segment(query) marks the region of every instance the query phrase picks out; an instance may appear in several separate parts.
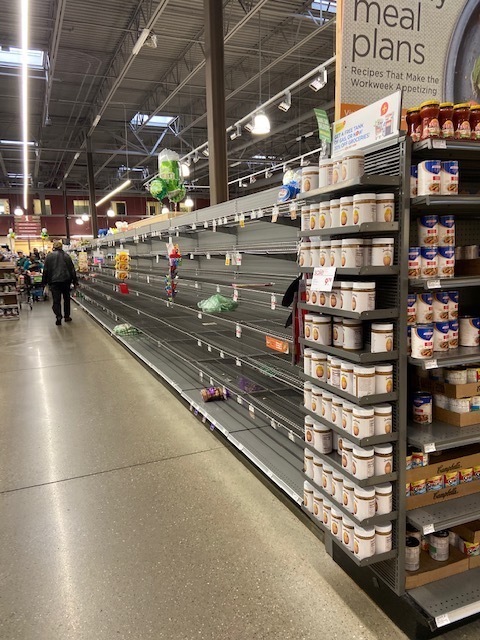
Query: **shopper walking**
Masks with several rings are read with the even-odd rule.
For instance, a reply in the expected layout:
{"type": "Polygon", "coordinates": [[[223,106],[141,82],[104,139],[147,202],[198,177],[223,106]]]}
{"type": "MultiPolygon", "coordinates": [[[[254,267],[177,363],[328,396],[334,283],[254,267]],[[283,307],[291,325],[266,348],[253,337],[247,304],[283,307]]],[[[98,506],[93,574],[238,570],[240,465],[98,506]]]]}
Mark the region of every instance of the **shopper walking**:
{"type": "Polygon", "coordinates": [[[53,242],[53,251],[47,255],[44,266],[42,283],[44,287],[48,285],[52,293],[53,303],[52,308],[56,318],[56,326],[61,325],[62,317],[61,300],[63,295],[64,313],[64,320],[69,323],[72,319],[70,315],[70,288],[72,284],[76,286],[78,285],[77,277],[73,263],[69,255],[64,253],[61,240],[53,242]]]}

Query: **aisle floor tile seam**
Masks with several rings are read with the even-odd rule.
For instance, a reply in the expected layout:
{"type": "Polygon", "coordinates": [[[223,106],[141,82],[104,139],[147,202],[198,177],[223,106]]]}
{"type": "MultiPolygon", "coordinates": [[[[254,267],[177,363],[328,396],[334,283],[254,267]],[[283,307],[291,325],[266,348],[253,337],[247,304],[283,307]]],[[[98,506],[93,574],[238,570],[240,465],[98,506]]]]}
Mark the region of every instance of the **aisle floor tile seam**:
{"type": "Polygon", "coordinates": [[[100,476],[107,474],[161,463],[212,452],[224,449],[229,450],[222,444],[211,448],[172,456],[130,464],[100,471],[93,472],[46,482],[8,489],[4,490],[0,490],[0,495],[6,495],[26,490],[50,486],[68,482],[78,480],[100,476]]]}
{"type": "Polygon", "coordinates": [[[123,361],[130,359],[128,354],[124,357],[99,359],[97,360],[86,360],[53,364],[50,365],[48,364],[37,366],[33,366],[22,368],[15,369],[17,368],[2,369],[2,373],[6,374],[9,373],[15,373],[25,371],[35,370],[56,368],[61,367],[69,367],[82,365],[99,364],[103,364],[109,362],[123,361]]]}

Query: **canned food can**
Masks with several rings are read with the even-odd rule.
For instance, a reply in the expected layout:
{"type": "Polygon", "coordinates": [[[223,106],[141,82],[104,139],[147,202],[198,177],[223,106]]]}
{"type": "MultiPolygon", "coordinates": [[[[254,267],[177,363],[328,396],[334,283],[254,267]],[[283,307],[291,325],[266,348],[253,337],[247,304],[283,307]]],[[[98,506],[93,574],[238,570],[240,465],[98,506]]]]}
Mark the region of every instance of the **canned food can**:
{"type": "Polygon", "coordinates": [[[435,246],[421,246],[421,278],[434,278],[438,276],[438,248],[435,246]]]}
{"type": "Polygon", "coordinates": [[[435,322],[449,321],[449,312],[450,298],[448,292],[438,291],[440,292],[435,292],[432,296],[433,318],[434,323],[435,322]]]}
{"type": "Polygon", "coordinates": [[[412,165],[411,167],[410,190],[410,197],[413,198],[417,197],[418,193],[418,166],[416,165],[412,165]]]}
{"type": "Polygon", "coordinates": [[[411,483],[411,496],[421,495],[426,493],[426,481],[427,480],[423,479],[411,483]]]}
{"type": "Polygon", "coordinates": [[[459,166],[458,161],[442,161],[441,178],[441,195],[454,195],[458,194],[459,176],[459,166]]]}
{"type": "Polygon", "coordinates": [[[439,195],[441,192],[441,174],[442,164],[440,160],[425,160],[427,161],[420,162],[418,166],[418,196],[435,195],[439,195]]]}
{"type": "Polygon", "coordinates": [[[426,484],[426,488],[427,492],[440,490],[444,488],[444,476],[442,475],[438,475],[427,479],[426,484]]]}
{"type": "Polygon", "coordinates": [[[449,278],[454,276],[455,268],[455,250],[453,246],[447,245],[439,246],[438,251],[438,274],[440,278],[449,278]]]}
{"type": "Polygon", "coordinates": [[[411,328],[412,332],[411,338],[412,342],[412,357],[419,359],[428,359],[433,357],[434,347],[434,343],[433,339],[434,333],[434,328],[432,324],[419,324],[411,328]]]}
{"type": "Polygon", "coordinates": [[[475,466],[473,469],[474,479],[476,480],[480,480],[480,466],[475,466]]]}
{"type": "Polygon", "coordinates": [[[450,325],[449,320],[445,322],[438,322],[434,323],[434,351],[439,352],[444,352],[448,351],[449,347],[449,343],[450,325]]]}
{"type": "Polygon", "coordinates": [[[469,347],[470,346],[478,346],[480,343],[480,318],[467,316],[465,317],[461,317],[459,321],[459,342],[461,346],[469,347]]]}
{"type": "Polygon", "coordinates": [[[439,243],[439,217],[435,215],[427,215],[419,218],[418,223],[418,241],[421,247],[428,247],[437,246],[439,243]]]}
{"type": "Polygon", "coordinates": [[[425,453],[421,451],[414,451],[412,454],[412,468],[423,467],[428,466],[429,462],[429,454],[425,453]]]}
{"type": "Polygon", "coordinates": [[[459,472],[449,472],[445,474],[444,475],[444,484],[445,488],[454,487],[458,486],[459,482],[459,472]]]}
{"type": "Polygon", "coordinates": [[[439,245],[455,247],[455,217],[452,215],[439,216],[439,245]]]}
{"type": "Polygon", "coordinates": [[[429,544],[429,551],[430,557],[434,560],[441,562],[445,562],[449,557],[449,531],[443,530],[431,534],[429,544]]]}
{"type": "Polygon", "coordinates": [[[408,326],[407,329],[407,351],[408,355],[411,355],[412,351],[412,326],[408,326]]]}
{"type": "Polygon", "coordinates": [[[474,473],[473,468],[466,468],[459,471],[459,483],[462,484],[469,483],[473,481],[474,473]]]}
{"type": "Polygon", "coordinates": [[[409,325],[416,324],[417,320],[417,309],[416,305],[417,301],[417,296],[413,293],[408,294],[408,300],[407,321],[409,325]]]}
{"type": "MultiPolygon", "coordinates": [[[[412,455],[407,455],[406,460],[406,470],[411,470],[412,468],[412,455]]],[[[480,472],[480,466],[479,468],[479,474],[480,472]]]]}
{"type": "Polygon", "coordinates": [[[421,252],[420,247],[410,247],[409,252],[408,275],[409,279],[419,279],[421,272],[421,252]]]}
{"type": "Polygon", "coordinates": [[[458,319],[459,291],[448,291],[449,297],[449,319],[451,320],[458,319]]]}
{"type": "Polygon", "coordinates": [[[411,495],[411,485],[410,483],[406,483],[406,497],[410,497],[411,495]]]}
{"type": "Polygon", "coordinates": [[[457,349],[459,345],[459,325],[457,320],[450,320],[449,323],[449,349],[457,349]]]}
{"type": "Polygon", "coordinates": [[[413,400],[413,421],[418,424],[431,424],[433,416],[433,401],[431,393],[415,392],[413,400]]]}
{"type": "Polygon", "coordinates": [[[467,370],[467,382],[470,383],[476,383],[480,381],[480,368],[476,367],[469,367],[467,370]]]}
{"type": "MultiPolygon", "coordinates": [[[[419,324],[426,324],[430,323],[434,320],[433,303],[433,297],[431,293],[423,293],[417,295],[416,304],[416,322],[419,324]]],[[[447,311],[448,314],[448,308],[447,311]]]]}

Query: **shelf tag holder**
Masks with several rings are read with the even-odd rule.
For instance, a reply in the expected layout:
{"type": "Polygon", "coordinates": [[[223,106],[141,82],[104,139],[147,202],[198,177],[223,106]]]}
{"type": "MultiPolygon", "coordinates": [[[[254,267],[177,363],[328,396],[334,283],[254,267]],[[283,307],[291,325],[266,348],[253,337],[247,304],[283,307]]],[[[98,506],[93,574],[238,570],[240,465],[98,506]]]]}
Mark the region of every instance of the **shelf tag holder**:
{"type": "Polygon", "coordinates": [[[272,216],[271,221],[272,223],[276,223],[278,219],[279,213],[279,207],[276,205],[274,205],[272,209],[272,216]]]}

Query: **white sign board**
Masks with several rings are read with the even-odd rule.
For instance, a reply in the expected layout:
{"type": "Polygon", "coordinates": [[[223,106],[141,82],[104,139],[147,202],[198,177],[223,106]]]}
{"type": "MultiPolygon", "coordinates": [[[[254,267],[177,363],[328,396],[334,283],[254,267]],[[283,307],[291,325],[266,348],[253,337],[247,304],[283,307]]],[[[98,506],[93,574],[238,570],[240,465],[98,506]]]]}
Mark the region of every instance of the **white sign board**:
{"type": "Polygon", "coordinates": [[[311,290],[316,291],[327,292],[331,292],[336,273],[336,267],[318,267],[314,269],[311,287],[311,290]]]}
{"type": "Polygon", "coordinates": [[[333,130],[332,156],[338,156],[345,152],[361,149],[398,135],[400,127],[402,96],[400,91],[357,111],[334,123],[333,130]]]}

